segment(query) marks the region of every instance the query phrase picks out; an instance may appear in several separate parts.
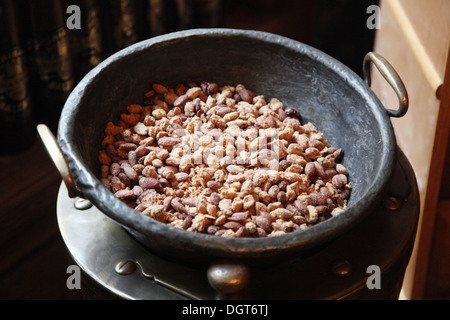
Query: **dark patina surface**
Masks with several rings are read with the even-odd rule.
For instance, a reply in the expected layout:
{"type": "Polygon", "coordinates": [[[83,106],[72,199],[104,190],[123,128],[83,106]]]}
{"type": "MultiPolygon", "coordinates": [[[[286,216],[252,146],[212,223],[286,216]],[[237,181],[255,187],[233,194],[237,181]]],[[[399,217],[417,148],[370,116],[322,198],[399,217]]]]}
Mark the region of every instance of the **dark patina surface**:
{"type": "Polygon", "coordinates": [[[396,157],[396,142],[389,116],[385,108],[363,80],[348,68],[331,57],[307,45],[279,36],[263,32],[223,29],[198,29],[179,32],[149,39],[125,49],[107,59],[87,75],[73,91],[64,108],[59,125],[58,142],[68,163],[79,195],[89,200],[105,214],[122,225],[140,242],[154,252],[180,260],[193,261],[207,261],[217,258],[228,258],[260,262],[273,261],[316,248],[343,234],[367,216],[384,195],[393,171],[396,157]],[[184,82],[203,80],[224,84],[242,84],[267,98],[276,97],[287,107],[299,109],[303,122],[310,121],[325,135],[332,145],[345,150],[343,163],[348,170],[353,189],[347,210],[341,214],[307,229],[278,237],[258,239],[221,238],[177,229],[156,221],[129,208],[102,185],[96,174],[99,170],[97,156],[107,122],[114,121],[128,104],[141,103],[143,95],[153,82],[171,86],[184,82]]]}

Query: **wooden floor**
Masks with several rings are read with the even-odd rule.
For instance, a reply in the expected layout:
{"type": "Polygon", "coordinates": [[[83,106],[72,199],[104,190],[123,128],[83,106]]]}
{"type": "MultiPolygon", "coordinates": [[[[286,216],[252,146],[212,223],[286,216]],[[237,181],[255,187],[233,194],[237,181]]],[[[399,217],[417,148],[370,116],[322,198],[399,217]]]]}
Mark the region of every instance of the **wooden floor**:
{"type": "Polygon", "coordinates": [[[56,204],[57,194],[61,179],[39,140],[36,140],[31,149],[16,155],[5,157],[0,157],[0,218],[0,251],[2,255],[0,262],[0,299],[76,299],[81,297],[79,292],[68,290],[66,286],[67,276],[66,271],[70,261],[65,251],[65,247],[60,235],[56,219],[56,204]]]}

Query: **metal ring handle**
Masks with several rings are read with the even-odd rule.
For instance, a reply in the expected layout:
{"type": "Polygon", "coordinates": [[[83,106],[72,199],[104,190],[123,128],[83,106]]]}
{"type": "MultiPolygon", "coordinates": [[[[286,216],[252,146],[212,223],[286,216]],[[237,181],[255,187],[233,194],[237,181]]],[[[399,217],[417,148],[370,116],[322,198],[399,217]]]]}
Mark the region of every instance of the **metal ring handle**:
{"type": "Polygon", "coordinates": [[[45,124],[40,124],[37,126],[37,130],[42,141],[49,155],[54,163],[62,178],[67,188],[70,199],[77,197],[77,190],[74,182],[68,165],[59,146],[55,137],[51,131],[45,124]]]}
{"type": "Polygon", "coordinates": [[[364,58],[363,67],[363,71],[364,79],[368,86],[371,87],[371,62],[375,65],[381,74],[393,89],[397,96],[399,100],[399,108],[396,110],[387,109],[386,111],[390,117],[397,117],[395,118],[403,117],[407,113],[409,105],[409,100],[407,91],[401,79],[398,74],[389,62],[384,58],[378,54],[373,52],[369,52],[364,58]]]}

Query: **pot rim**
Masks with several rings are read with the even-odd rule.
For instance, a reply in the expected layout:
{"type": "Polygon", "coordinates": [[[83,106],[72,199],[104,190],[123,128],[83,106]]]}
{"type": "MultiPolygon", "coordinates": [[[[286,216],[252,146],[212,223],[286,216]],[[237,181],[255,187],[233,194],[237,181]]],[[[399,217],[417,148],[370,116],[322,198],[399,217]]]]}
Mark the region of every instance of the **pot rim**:
{"type": "Polygon", "coordinates": [[[148,237],[174,247],[180,244],[189,243],[190,250],[199,250],[221,257],[248,257],[248,255],[264,257],[273,254],[277,254],[280,250],[289,251],[300,251],[311,248],[330,240],[346,231],[369,214],[376,203],[380,201],[394,170],[394,163],[396,156],[396,140],[390,120],[386,110],[373,92],[359,76],[340,62],[323,52],[303,43],[278,35],[261,31],[219,28],[195,29],[174,32],[139,42],[116,53],[103,61],[86,75],[71,93],[64,106],[59,123],[58,142],[70,169],[76,186],[84,198],[88,199],[105,214],[123,226],[130,228],[148,237]],[[87,167],[74,141],[73,130],[78,106],[86,89],[105,68],[123,57],[144,51],[164,42],[179,41],[187,37],[237,37],[249,38],[280,46],[307,56],[331,69],[352,86],[365,100],[374,102],[370,106],[381,130],[383,158],[373,183],[368,187],[364,198],[348,207],[345,212],[308,228],[276,237],[256,238],[226,238],[178,229],[162,223],[133,210],[113,195],[87,167]]]}

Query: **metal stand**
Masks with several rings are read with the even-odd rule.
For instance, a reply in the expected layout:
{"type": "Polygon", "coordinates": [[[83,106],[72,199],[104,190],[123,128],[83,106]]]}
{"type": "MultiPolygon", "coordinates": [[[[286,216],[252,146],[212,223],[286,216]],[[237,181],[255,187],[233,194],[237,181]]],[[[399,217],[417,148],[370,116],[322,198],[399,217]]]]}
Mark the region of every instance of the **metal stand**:
{"type": "MultiPolygon", "coordinates": [[[[283,262],[276,266],[252,269],[250,278],[244,289],[235,296],[228,296],[225,298],[261,299],[398,299],[405,270],[412,252],[419,213],[419,197],[416,180],[412,168],[402,152],[398,150],[397,167],[388,193],[382,204],[364,221],[360,225],[324,247],[316,253],[310,256],[283,262]]],[[[69,252],[75,263],[81,267],[91,284],[84,287],[97,297],[115,297],[123,299],[215,299],[225,297],[216,292],[208,282],[208,270],[196,269],[165,260],[153,254],[143,247],[119,225],[81,199],[75,200],[68,198],[66,186],[62,183],[58,197],[57,214],[60,230],[69,252]]]]}

